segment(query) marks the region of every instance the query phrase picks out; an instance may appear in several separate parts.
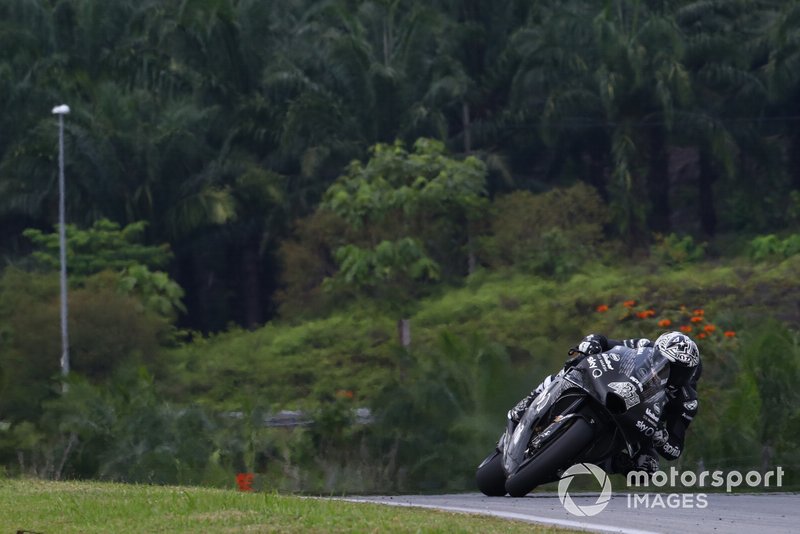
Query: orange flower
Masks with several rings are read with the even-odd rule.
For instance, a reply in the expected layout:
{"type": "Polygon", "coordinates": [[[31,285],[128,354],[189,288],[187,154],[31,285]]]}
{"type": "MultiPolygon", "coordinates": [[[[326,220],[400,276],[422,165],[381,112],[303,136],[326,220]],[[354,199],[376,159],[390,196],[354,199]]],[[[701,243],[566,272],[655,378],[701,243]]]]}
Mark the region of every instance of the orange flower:
{"type": "Polygon", "coordinates": [[[705,339],[707,336],[707,334],[703,332],[700,332],[697,337],[700,339],[705,339]]]}
{"type": "Polygon", "coordinates": [[[636,315],[638,318],[643,319],[647,318],[648,316],[646,311],[639,311],[641,312],[637,312],[636,315]]]}
{"type": "Polygon", "coordinates": [[[706,324],[704,327],[704,331],[708,333],[712,333],[716,330],[716,326],[711,324],[706,324]]]}
{"type": "Polygon", "coordinates": [[[667,319],[663,319],[657,322],[659,327],[667,327],[671,326],[672,323],[671,320],[667,319]]]}
{"type": "Polygon", "coordinates": [[[596,311],[602,313],[608,311],[609,307],[609,306],[605,304],[600,304],[602,305],[597,306],[596,311]]]}
{"type": "Polygon", "coordinates": [[[703,321],[703,317],[699,316],[694,316],[689,320],[693,323],[698,323],[703,321]]]}
{"type": "Polygon", "coordinates": [[[254,491],[253,490],[252,486],[254,478],[254,474],[250,473],[238,473],[236,476],[236,481],[240,491],[250,492],[254,491]]]}
{"type": "Polygon", "coordinates": [[[724,334],[725,337],[732,338],[736,336],[736,332],[734,331],[725,331],[724,334]]]}
{"type": "Polygon", "coordinates": [[[627,308],[631,308],[636,305],[636,301],[634,300],[628,300],[623,302],[623,306],[627,308]]]}
{"type": "Polygon", "coordinates": [[[691,333],[693,329],[692,326],[687,325],[683,325],[678,329],[682,332],[687,333],[691,333]]]}
{"type": "Polygon", "coordinates": [[[703,316],[704,314],[704,310],[702,309],[696,309],[693,311],[693,315],[698,316],[703,316]]]}
{"type": "Polygon", "coordinates": [[[647,309],[645,313],[646,313],[648,317],[654,317],[656,314],[655,310],[651,309],[647,309]]]}

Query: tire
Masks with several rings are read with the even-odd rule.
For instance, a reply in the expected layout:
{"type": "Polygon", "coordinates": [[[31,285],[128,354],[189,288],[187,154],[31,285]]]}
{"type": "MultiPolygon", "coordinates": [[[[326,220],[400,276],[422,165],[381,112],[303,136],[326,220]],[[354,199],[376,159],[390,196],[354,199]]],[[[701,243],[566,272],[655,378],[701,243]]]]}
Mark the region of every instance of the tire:
{"type": "Polygon", "coordinates": [[[487,496],[494,497],[500,497],[506,495],[506,490],[505,485],[506,479],[502,464],[502,453],[495,451],[480,465],[476,473],[476,477],[477,485],[480,491],[487,496]]]}
{"type": "Polygon", "coordinates": [[[569,428],[559,437],[513,475],[507,478],[504,489],[513,497],[523,497],[537,486],[544,483],[554,481],[558,470],[570,467],[577,455],[590,443],[594,436],[593,428],[584,418],[577,417],[569,428]]]}

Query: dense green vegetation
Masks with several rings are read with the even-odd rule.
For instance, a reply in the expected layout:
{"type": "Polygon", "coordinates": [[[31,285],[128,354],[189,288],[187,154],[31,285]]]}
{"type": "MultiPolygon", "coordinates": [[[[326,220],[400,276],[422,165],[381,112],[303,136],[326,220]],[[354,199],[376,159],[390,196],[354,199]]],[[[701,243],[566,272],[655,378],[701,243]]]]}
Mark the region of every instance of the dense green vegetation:
{"type": "Polygon", "coordinates": [[[256,472],[264,487],[296,491],[471,489],[473,468],[497,437],[506,410],[545,374],[560,367],[567,348],[588,332],[651,337],[666,328],[693,328],[707,365],[700,393],[702,405],[681,463],[728,467],[795,469],[800,440],[798,311],[795,294],[800,274],[800,136],[797,129],[799,1],[681,0],[545,1],[290,0],[0,0],[0,325],[0,463],[8,473],[145,482],[228,485],[236,472],[256,472]],[[65,394],[60,382],[55,220],[56,127],[50,108],[68,102],[66,132],[72,374],[65,394]],[[299,409],[310,423],[291,430],[263,424],[282,409],[299,409]],[[357,408],[371,408],[369,425],[354,416],[357,408]]]}
{"type": "MultiPolygon", "coordinates": [[[[0,15],[0,255],[13,261],[31,249],[21,230],[30,226],[49,231],[55,220],[56,125],[49,109],[63,101],[72,107],[66,127],[68,221],[86,228],[104,216],[122,226],[146,220],[148,243],[168,243],[175,255],[170,273],[185,290],[187,311],[180,324],[203,331],[221,331],[232,322],[251,329],[274,317],[294,276],[279,250],[303,232],[325,192],[352,159],[365,160],[372,145],[402,140],[411,147],[420,136],[440,140],[460,160],[471,154],[487,165],[486,191],[491,199],[512,191],[541,192],[582,181],[594,187],[609,207],[607,231],[630,246],[645,246],[653,233],[690,233],[703,239],[719,234],[778,232],[800,222],[800,136],[797,132],[798,56],[797,21],[800,3],[794,0],[682,0],[544,1],[294,0],[276,3],[243,0],[1,0],[0,15]]],[[[459,226],[469,210],[453,202],[446,219],[459,226]]],[[[444,270],[440,281],[466,274],[466,261],[458,271],[444,270]]]]}
{"type": "Polygon", "coordinates": [[[136,533],[144,531],[185,533],[200,532],[258,531],[263,532],[453,532],[476,533],[491,532],[560,533],[569,531],[480,516],[395,507],[281,496],[271,493],[257,495],[212,489],[140,486],[93,483],[58,483],[29,480],[0,482],[0,527],[4,531],[83,533],[96,532],[136,533]]]}

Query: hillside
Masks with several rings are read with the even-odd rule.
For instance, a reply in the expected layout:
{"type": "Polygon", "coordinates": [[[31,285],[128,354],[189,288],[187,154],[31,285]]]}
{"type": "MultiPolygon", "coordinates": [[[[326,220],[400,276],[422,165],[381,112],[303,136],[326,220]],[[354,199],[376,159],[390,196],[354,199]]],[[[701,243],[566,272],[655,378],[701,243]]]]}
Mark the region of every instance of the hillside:
{"type": "MultiPolygon", "coordinates": [[[[461,286],[421,301],[410,318],[413,338],[411,352],[432,351],[445,333],[464,339],[473,337],[503,346],[515,368],[532,379],[559,367],[568,348],[588,332],[604,332],[617,337],[651,337],[664,330],[657,322],[668,318],[674,328],[689,323],[691,310],[704,309],[706,322],[717,327],[713,339],[699,340],[701,351],[733,350],[719,336],[725,331],[735,331],[739,337],[749,335],[750,326],[769,316],[791,325],[800,322],[800,307],[794,294],[800,277],[800,255],[781,262],[755,263],[742,259],[709,261],[676,268],[661,267],[652,262],[622,267],[594,265],[562,282],[511,271],[475,274],[461,286]],[[636,316],[646,309],[656,313],[643,319],[636,316]],[[609,305],[608,312],[597,312],[598,305],[609,305]],[[622,305],[626,301],[636,302],[629,308],[622,305]]],[[[363,401],[369,401],[396,365],[397,338],[395,318],[375,310],[374,306],[356,303],[335,314],[294,325],[274,323],[253,332],[237,330],[196,341],[173,353],[180,370],[176,377],[185,393],[224,405],[236,405],[244,395],[258,394],[260,400],[276,407],[300,407],[321,396],[347,390],[363,401]],[[226,385],[229,381],[242,386],[231,391],[226,385]]]]}

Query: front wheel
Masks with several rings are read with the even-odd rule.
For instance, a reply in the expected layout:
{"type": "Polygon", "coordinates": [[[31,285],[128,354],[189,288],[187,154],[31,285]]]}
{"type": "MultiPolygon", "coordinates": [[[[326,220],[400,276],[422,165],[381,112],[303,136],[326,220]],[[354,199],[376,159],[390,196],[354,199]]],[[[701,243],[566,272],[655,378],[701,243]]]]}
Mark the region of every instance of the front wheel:
{"type": "Polygon", "coordinates": [[[522,497],[541,484],[556,480],[558,470],[571,466],[578,454],[587,447],[593,438],[594,433],[590,424],[584,419],[576,416],[573,423],[563,433],[532,459],[506,480],[504,489],[513,497],[522,497]]]}
{"type": "Polygon", "coordinates": [[[500,496],[504,496],[506,493],[505,483],[506,479],[502,464],[502,452],[495,451],[492,455],[488,456],[481,464],[478,468],[476,475],[477,486],[482,493],[491,497],[500,496]]]}

